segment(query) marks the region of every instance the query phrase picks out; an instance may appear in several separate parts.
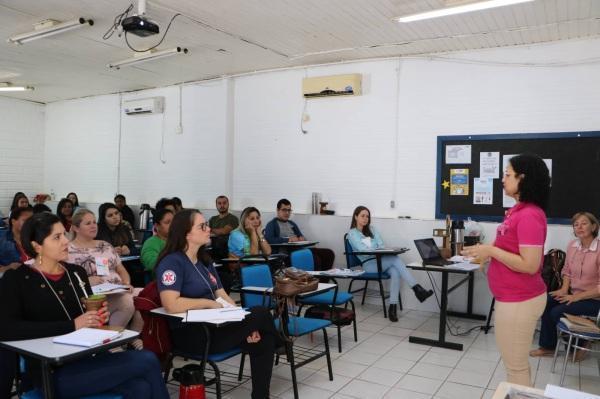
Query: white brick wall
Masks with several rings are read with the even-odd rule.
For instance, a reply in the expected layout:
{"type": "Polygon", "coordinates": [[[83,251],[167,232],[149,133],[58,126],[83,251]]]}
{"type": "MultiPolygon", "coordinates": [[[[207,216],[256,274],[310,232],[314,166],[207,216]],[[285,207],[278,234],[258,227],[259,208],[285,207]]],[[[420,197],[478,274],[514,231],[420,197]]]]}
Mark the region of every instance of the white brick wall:
{"type": "Polygon", "coordinates": [[[22,191],[32,200],[35,194],[42,191],[43,173],[44,123],[44,105],[2,97],[0,97],[0,209],[6,216],[15,192],[22,191]]]}

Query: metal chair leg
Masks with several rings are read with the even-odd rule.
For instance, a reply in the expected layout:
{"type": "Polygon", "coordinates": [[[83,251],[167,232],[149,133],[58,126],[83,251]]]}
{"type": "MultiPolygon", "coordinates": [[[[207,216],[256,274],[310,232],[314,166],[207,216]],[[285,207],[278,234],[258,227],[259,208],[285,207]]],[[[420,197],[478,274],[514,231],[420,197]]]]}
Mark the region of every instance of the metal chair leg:
{"type": "Polygon", "coordinates": [[[566,350],[565,356],[563,361],[563,365],[560,380],[560,384],[558,384],[562,387],[564,382],[564,378],[566,373],[566,369],[568,361],[570,349],[571,349],[572,340],[573,336],[569,333],[569,339],[566,350]]]}
{"type": "Polygon", "coordinates": [[[552,373],[556,372],[555,371],[556,360],[557,358],[559,347],[561,345],[562,341],[561,334],[562,334],[561,330],[557,328],[557,336],[558,338],[554,353],[552,367],[552,373]]]}
{"type": "Polygon", "coordinates": [[[367,280],[365,280],[365,284],[363,290],[362,300],[361,305],[364,305],[369,281],[367,280]]]}
{"type": "Polygon", "coordinates": [[[245,353],[241,353],[241,357],[239,369],[238,374],[238,381],[241,381],[243,376],[243,373],[245,361],[245,353]]]}
{"type": "Polygon", "coordinates": [[[326,352],[326,357],[328,369],[329,379],[331,381],[333,381],[332,363],[331,362],[330,352],[327,332],[325,328],[322,329],[324,336],[324,344],[326,352]]]}
{"type": "Polygon", "coordinates": [[[384,318],[387,318],[388,317],[387,312],[385,300],[385,292],[383,288],[383,284],[381,279],[378,280],[380,293],[382,301],[383,308],[384,318]]]}

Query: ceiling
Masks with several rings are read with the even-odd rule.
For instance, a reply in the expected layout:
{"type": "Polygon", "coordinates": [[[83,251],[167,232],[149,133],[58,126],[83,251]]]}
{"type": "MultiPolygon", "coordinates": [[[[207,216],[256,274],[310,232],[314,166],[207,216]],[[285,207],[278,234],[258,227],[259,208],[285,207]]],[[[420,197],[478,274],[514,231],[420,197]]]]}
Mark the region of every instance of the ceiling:
{"type": "MultiPolygon", "coordinates": [[[[35,91],[11,94],[7,96],[46,103],[66,99],[164,86],[181,82],[195,81],[253,71],[369,58],[418,55],[529,44],[594,36],[600,35],[600,0],[542,0],[484,11],[404,24],[393,22],[392,17],[439,8],[444,5],[444,0],[148,0],[147,16],[159,24],[162,33],[175,12],[183,15],[175,19],[160,49],[182,46],[191,50],[188,55],[170,57],[112,71],[106,64],[133,56],[122,38],[114,34],[108,41],[101,38],[112,24],[115,17],[127,8],[131,2],[124,0],[0,0],[0,81],[35,86],[35,91]],[[33,41],[20,46],[7,43],[5,39],[16,34],[30,31],[34,23],[49,18],[64,21],[81,17],[94,19],[94,25],[47,38],[33,41]]],[[[139,49],[156,44],[160,37],[140,38],[130,35],[130,42],[139,49]]]]}

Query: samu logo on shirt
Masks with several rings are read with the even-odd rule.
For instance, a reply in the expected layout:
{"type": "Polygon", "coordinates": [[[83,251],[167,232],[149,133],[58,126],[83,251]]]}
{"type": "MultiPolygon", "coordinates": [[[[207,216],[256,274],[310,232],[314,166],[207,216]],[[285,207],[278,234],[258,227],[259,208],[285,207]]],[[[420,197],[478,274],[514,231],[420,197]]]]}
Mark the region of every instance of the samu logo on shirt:
{"type": "Polygon", "coordinates": [[[176,275],[174,271],[170,270],[167,270],[163,272],[161,279],[162,284],[166,286],[168,286],[173,285],[176,281],[176,275]]]}

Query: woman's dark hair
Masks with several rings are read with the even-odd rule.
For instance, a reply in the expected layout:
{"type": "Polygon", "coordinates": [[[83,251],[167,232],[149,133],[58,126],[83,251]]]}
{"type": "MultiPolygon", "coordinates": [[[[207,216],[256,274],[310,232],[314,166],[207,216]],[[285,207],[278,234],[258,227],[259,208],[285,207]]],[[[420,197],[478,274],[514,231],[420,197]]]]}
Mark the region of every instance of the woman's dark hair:
{"type": "MultiPolygon", "coordinates": [[[[56,214],[64,225],[66,223],[68,222],[65,215],[62,212],[63,207],[64,207],[66,203],[71,204],[72,208],[72,211],[74,210],[73,203],[72,201],[67,198],[62,198],[59,202],[57,206],[56,214]]],[[[73,212],[72,212],[71,217],[73,216],[73,212]]]]}
{"type": "Polygon", "coordinates": [[[71,192],[67,194],[67,198],[72,195],[75,197],[75,201],[70,201],[73,203],[73,207],[79,207],[78,195],[74,192],[71,192]]]}
{"type": "Polygon", "coordinates": [[[166,198],[162,198],[156,203],[155,208],[156,210],[163,209],[167,206],[172,206],[175,208],[176,208],[176,204],[175,203],[172,199],[166,198]]]}
{"type": "Polygon", "coordinates": [[[521,154],[511,158],[509,162],[515,172],[520,178],[518,186],[519,201],[532,203],[546,210],[550,194],[550,188],[551,180],[548,168],[542,158],[534,154],[521,154]]]}
{"type": "Polygon", "coordinates": [[[132,239],[131,235],[130,228],[121,222],[114,230],[109,227],[106,222],[106,214],[110,209],[114,209],[120,212],[114,203],[104,203],[100,205],[98,212],[98,230],[96,239],[107,241],[113,246],[118,247],[129,244],[132,239]]]}
{"type": "Polygon", "coordinates": [[[182,200],[178,197],[177,197],[170,198],[176,206],[177,207],[182,208],[182,200]]]}
{"type": "Polygon", "coordinates": [[[46,205],[41,203],[37,203],[39,204],[36,204],[32,207],[33,213],[49,212],[52,213],[52,210],[46,205]]]}
{"type": "Polygon", "coordinates": [[[31,212],[29,213],[33,212],[33,209],[30,205],[29,207],[21,208],[17,208],[13,211],[11,213],[9,219],[9,229],[12,229],[12,226],[13,220],[18,220],[21,216],[24,213],[31,212]]]}
{"type": "Polygon", "coordinates": [[[160,223],[167,214],[174,214],[174,212],[169,209],[163,208],[164,209],[155,210],[153,213],[153,220],[155,224],[156,224],[160,223]]]}
{"type": "MultiPolygon", "coordinates": [[[[186,252],[188,245],[186,236],[191,230],[193,226],[195,216],[202,213],[195,209],[185,209],[175,214],[172,222],[171,223],[165,246],[157,258],[156,266],[160,264],[161,260],[171,253],[180,252],[186,252]]],[[[197,256],[205,265],[209,265],[212,260],[205,246],[201,246],[199,250],[197,256]]]]}
{"type": "Polygon", "coordinates": [[[12,203],[10,208],[11,212],[15,209],[18,208],[18,203],[21,198],[24,198],[28,200],[29,203],[29,201],[28,197],[22,192],[18,192],[14,195],[12,203]]]}
{"type": "Polygon", "coordinates": [[[239,223],[239,229],[247,235],[250,236],[250,233],[246,230],[245,226],[245,222],[251,213],[256,212],[260,218],[261,215],[260,212],[256,207],[249,206],[251,207],[246,207],[242,212],[240,216],[239,223]]]}
{"type": "Polygon", "coordinates": [[[54,225],[61,222],[57,215],[45,212],[42,212],[31,216],[24,224],[21,231],[21,244],[27,255],[33,258],[36,258],[38,254],[31,243],[34,241],[40,245],[42,245],[45,238],[51,234],[53,226],[54,225]]]}
{"type": "Polygon", "coordinates": [[[351,227],[349,228],[356,228],[357,224],[356,222],[356,218],[362,211],[366,210],[368,214],[369,218],[369,220],[367,224],[363,227],[362,231],[363,235],[364,235],[368,237],[373,237],[373,235],[370,229],[370,224],[371,220],[370,211],[367,207],[363,206],[357,206],[354,211],[353,214],[351,222],[351,227]]]}

